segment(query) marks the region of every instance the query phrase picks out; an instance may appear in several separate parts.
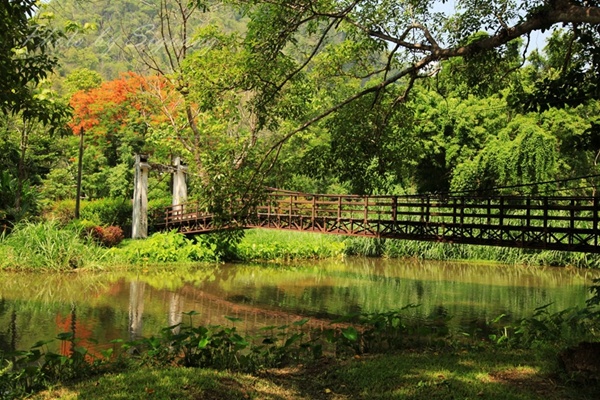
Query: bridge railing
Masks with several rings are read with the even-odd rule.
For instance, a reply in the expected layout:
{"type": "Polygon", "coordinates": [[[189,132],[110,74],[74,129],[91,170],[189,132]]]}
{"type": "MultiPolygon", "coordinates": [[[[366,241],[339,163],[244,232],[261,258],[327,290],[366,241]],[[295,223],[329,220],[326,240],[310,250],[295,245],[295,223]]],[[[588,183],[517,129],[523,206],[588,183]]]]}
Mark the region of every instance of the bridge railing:
{"type": "Polygon", "coordinates": [[[598,199],[593,197],[536,197],[514,196],[483,197],[395,196],[371,196],[306,194],[282,191],[269,193],[265,202],[257,207],[257,217],[262,218],[293,218],[355,220],[429,223],[434,224],[518,227],[561,228],[568,229],[596,229],[598,225],[598,216],[599,208],[598,199]]]}
{"type": "MultiPolygon", "coordinates": [[[[235,221],[235,226],[299,230],[341,234],[474,243],[584,251],[600,251],[599,215],[600,211],[599,197],[498,196],[494,197],[448,196],[372,196],[313,194],[276,190],[271,190],[264,197],[262,201],[243,216],[230,210],[229,214],[235,221]]],[[[215,226],[212,215],[197,203],[167,208],[165,216],[165,228],[178,228],[187,233],[200,233],[222,228],[215,226]]]]}

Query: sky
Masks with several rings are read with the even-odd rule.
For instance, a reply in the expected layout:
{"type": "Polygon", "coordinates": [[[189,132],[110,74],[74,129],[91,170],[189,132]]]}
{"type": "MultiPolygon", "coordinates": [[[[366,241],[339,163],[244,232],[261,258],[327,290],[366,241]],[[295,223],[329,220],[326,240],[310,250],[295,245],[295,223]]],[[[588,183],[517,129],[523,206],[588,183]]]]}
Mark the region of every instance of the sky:
{"type": "MultiPolygon", "coordinates": [[[[542,51],[546,44],[546,40],[551,34],[552,30],[548,30],[544,32],[538,31],[533,31],[530,37],[530,42],[529,46],[528,53],[535,49],[542,51]]],[[[442,12],[449,15],[455,13],[458,8],[461,1],[459,0],[447,0],[444,5],[440,2],[436,3],[435,11],[442,12]]]]}

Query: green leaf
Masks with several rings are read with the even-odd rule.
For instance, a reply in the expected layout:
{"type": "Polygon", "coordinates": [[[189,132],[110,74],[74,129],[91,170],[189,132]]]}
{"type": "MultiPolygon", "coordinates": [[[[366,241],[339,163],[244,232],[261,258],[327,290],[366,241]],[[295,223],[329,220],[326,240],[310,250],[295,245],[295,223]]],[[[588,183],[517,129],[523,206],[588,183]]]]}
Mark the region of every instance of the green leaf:
{"type": "Polygon", "coordinates": [[[206,337],[204,338],[203,338],[199,341],[198,346],[199,349],[203,349],[207,347],[207,346],[210,342],[210,339],[206,337]]]}
{"type": "Polygon", "coordinates": [[[71,332],[62,332],[64,333],[60,333],[57,335],[57,339],[63,341],[69,341],[73,339],[74,338],[74,334],[71,332]]]}
{"type": "Polygon", "coordinates": [[[35,343],[35,344],[31,346],[32,350],[34,348],[40,347],[52,342],[52,340],[48,340],[44,341],[39,341],[35,343]]]}
{"type": "Polygon", "coordinates": [[[350,326],[350,327],[341,329],[342,335],[347,339],[351,341],[357,341],[358,339],[358,332],[355,328],[350,326]]]}
{"type": "Polygon", "coordinates": [[[300,339],[305,335],[301,334],[295,334],[288,338],[283,346],[286,347],[286,348],[290,346],[294,343],[300,339]]]}

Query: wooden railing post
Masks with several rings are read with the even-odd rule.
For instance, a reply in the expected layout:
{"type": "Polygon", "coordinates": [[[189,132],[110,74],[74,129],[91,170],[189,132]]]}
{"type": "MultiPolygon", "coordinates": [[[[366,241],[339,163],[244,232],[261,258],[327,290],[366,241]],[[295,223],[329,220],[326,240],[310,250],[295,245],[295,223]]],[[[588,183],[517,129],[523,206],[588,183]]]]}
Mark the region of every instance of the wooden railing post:
{"type": "Polygon", "coordinates": [[[316,203],[317,196],[315,195],[313,196],[312,207],[311,220],[311,224],[314,228],[316,216],[316,212],[317,202],[316,203]]]}
{"type": "Polygon", "coordinates": [[[457,204],[458,198],[454,197],[452,203],[452,222],[455,226],[457,222],[457,204]]]}
{"type": "Polygon", "coordinates": [[[393,196],[392,199],[392,219],[395,224],[397,221],[397,212],[398,202],[398,198],[397,196],[393,196]]]}
{"type": "Polygon", "coordinates": [[[465,197],[463,196],[461,196],[461,201],[460,218],[460,225],[462,226],[464,223],[464,217],[465,201],[465,197]]]}
{"type": "Polygon", "coordinates": [[[500,196],[499,203],[499,220],[500,236],[500,240],[502,240],[504,236],[504,196],[500,196]]]}
{"type": "Polygon", "coordinates": [[[575,218],[575,199],[571,199],[570,204],[570,228],[569,243],[570,245],[574,243],[574,238],[575,218]]]}
{"type": "Polygon", "coordinates": [[[596,196],[594,196],[593,201],[593,214],[592,218],[593,222],[594,242],[594,246],[598,246],[598,207],[599,203],[598,199],[600,199],[596,196]]]}
{"type": "Polygon", "coordinates": [[[342,197],[340,196],[338,196],[337,213],[337,217],[338,223],[341,219],[342,215],[342,197]]]}
{"type": "Polygon", "coordinates": [[[546,196],[544,197],[543,206],[543,223],[544,241],[547,245],[548,243],[548,210],[549,206],[548,201],[548,197],[546,196]]]}
{"type": "Polygon", "coordinates": [[[368,221],[368,209],[369,199],[366,195],[364,198],[364,223],[366,224],[368,221]]]}
{"type": "Polygon", "coordinates": [[[527,199],[526,204],[527,208],[526,213],[526,226],[529,228],[531,225],[531,197],[528,196],[527,199]]]}

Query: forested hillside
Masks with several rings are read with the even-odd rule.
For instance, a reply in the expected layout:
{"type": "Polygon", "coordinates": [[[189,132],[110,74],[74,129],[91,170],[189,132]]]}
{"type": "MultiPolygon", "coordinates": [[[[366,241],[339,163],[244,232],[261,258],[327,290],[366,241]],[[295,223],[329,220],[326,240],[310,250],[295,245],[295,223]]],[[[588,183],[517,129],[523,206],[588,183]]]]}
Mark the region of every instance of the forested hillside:
{"type": "MultiPolygon", "coordinates": [[[[44,67],[49,73],[24,82],[33,101],[24,107],[4,107],[0,124],[0,220],[7,224],[57,209],[58,202],[75,198],[79,135],[84,132],[83,180],[82,193],[85,199],[115,199],[127,204],[132,195],[133,155],[146,152],[154,163],[168,164],[175,155],[189,163],[191,195],[214,207],[265,185],[293,190],[360,194],[383,193],[393,194],[439,192],[491,194],[596,194],[600,152],[598,68],[599,62],[596,2],[541,2],[531,5],[502,0],[486,3],[465,1],[452,10],[441,10],[434,2],[328,2],[309,0],[302,2],[191,2],[180,0],[51,0],[35,11],[33,22],[56,34],[48,48],[30,49],[28,54],[47,54],[53,61],[44,67]],[[544,48],[532,49],[528,39],[530,31],[554,28],[544,48]]],[[[169,176],[151,173],[150,200],[169,197],[169,176]]]]}

